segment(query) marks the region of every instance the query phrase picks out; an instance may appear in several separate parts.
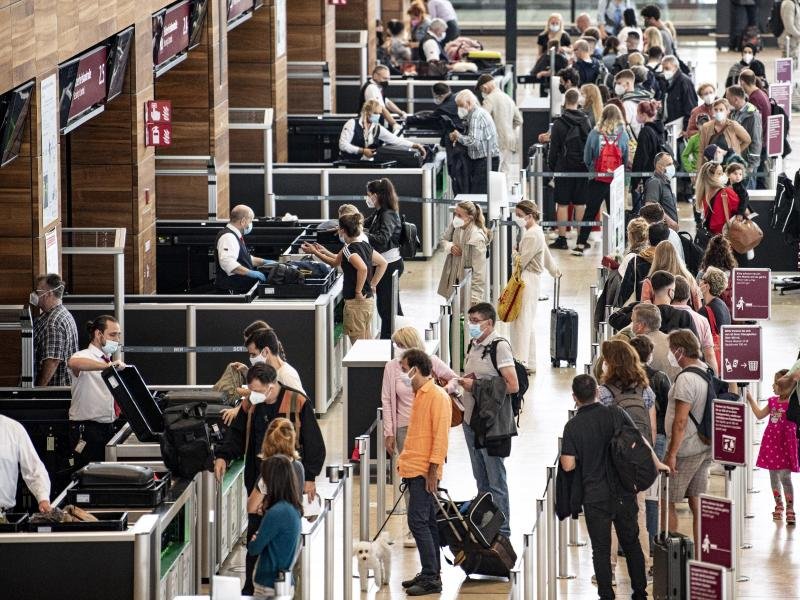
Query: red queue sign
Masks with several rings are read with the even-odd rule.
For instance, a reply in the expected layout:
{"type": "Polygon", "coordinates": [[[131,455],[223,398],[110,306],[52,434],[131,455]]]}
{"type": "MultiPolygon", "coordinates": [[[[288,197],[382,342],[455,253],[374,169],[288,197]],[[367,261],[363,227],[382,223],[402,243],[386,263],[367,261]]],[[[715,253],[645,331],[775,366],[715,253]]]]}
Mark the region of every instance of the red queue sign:
{"type": "Polygon", "coordinates": [[[102,102],[106,99],[106,68],[107,50],[105,46],[101,46],[90,52],[79,60],[77,72],[72,92],[72,98],[68,115],[69,120],[95,105],[102,102]]]}
{"type": "Polygon", "coordinates": [[[689,560],[687,568],[688,596],[689,600],[725,600],[725,571],[721,566],[704,563],[699,561],[689,560]]]}
{"type": "Polygon", "coordinates": [[[756,382],[761,381],[763,368],[762,351],[762,328],[758,325],[722,325],[720,333],[720,378],[727,382],[756,382]]]}
{"type": "Polygon", "coordinates": [[[732,272],[732,319],[737,320],[769,320],[771,313],[771,268],[734,268],[732,272]]]}
{"type": "Polygon", "coordinates": [[[712,459],[719,463],[743,467],[746,463],[747,432],[746,421],[746,405],[742,402],[714,399],[712,410],[712,459]]]}
{"type": "Polygon", "coordinates": [[[732,500],[701,494],[699,501],[700,505],[699,533],[700,545],[700,557],[703,562],[713,564],[728,569],[732,568],[733,548],[733,539],[732,500]]]}

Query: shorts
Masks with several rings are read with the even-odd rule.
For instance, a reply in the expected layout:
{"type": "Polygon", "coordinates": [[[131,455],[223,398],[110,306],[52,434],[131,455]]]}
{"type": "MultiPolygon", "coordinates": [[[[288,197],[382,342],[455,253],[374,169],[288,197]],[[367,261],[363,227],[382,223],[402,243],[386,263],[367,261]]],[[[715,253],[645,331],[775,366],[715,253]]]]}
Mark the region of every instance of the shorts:
{"type": "Polygon", "coordinates": [[[557,205],[571,205],[582,206],[586,204],[587,183],[588,179],[581,177],[556,177],[554,180],[554,200],[557,205]]]}
{"type": "Polygon", "coordinates": [[[696,455],[685,457],[678,457],[676,465],[677,472],[669,475],[669,501],[674,503],[682,501],[686,497],[695,497],[706,492],[708,485],[709,469],[712,463],[709,450],[696,455]]]}
{"type": "Polygon", "coordinates": [[[373,297],[362,299],[346,299],[343,314],[343,328],[345,335],[348,335],[352,341],[359,339],[372,339],[372,326],[375,307],[375,303],[373,297]]]}
{"type": "Polygon", "coordinates": [[[253,598],[260,600],[265,600],[276,596],[274,588],[266,586],[263,586],[259,584],[254,582],[254,591],[253,598]]]}

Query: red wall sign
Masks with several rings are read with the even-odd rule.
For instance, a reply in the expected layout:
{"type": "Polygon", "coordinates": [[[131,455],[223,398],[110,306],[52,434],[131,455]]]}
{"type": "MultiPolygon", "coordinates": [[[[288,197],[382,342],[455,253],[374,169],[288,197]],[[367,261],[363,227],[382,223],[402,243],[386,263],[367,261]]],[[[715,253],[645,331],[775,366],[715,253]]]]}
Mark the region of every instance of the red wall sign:
{"type": "Polygon", "coordinates": [[[106,65],[107,51],[105,46],[101,46],[80,59],[72,95],[68,119],[71,119],[94,105],[103,102],[106,97],[106,65]]]}
{"type": "Polygon", "coordinates": [[[702,562],[714,564],[728,569],[732,567],[733,546],[732,541],[732,506],[730,500],[706,495],[700,495],[700,557],[702,562]]]}
{"type": "Polygon", "coordinates": [[[688,580],[689,598],[692,600],[724,600],[725,596],[725,573],[724,569],[716,565],[707,564],[697,561],[690,560],[688,563],[688,580]]]}
{"type": "Polygon", "coordinates": [[[740,466],[744,466],[746,462],[746,405],[742,402],[729,401],[717,399],[713,400],[712,414],[713,435],[712,440],[712,459],[718,463],[740,466]]]}
{"type": "Polygon", "coordinates": [[[228,0],[228,15],[227,20],[230,21],[239,16],[246,11],[252,9],[254,5],[254,0],[228,0]]]}
{"type": "Polygon", "coordinates": [[[783,156],[784,152],[784,142],[785,138],[784,127],[784,116],[779,114],[777,115],[769,115],[767,118],[767,133],[765,142],[767,150],[767,155],[772,157],[783,156]]]}
{"type": "Polygon", "coordinates": [[[759,325],[723,325],[720,332],[720,368],[722,380],[728,382],[756,382],[762,380],[762,331],[759,325]]]}
{"type": "Polygon", "coordinates": [[[792,83],[793,67],[793,58],[777,58],[775,62],[775,81],[778,83],[792,83]]]}
{"type": "Polygon", "coordinates": [[[172,114],[171,101],[147,101],[145,104],[145,121],[148,123],[172,123],[172,114]]]}
{"type": "Polygon", "coordinates": [[[770,318],[771,300],[771,270],[767,268],[734,268],[732,274],[732,319],[737,320],[766,320],[770,318]]]}
{"type": "Polygon", "coordinates": [[[172,139],[172,128],[171,124],[163,123],[147,123],[145,126],[145,130],[146,146],[163,147],[171,145],[172,139]]]}
{"type": "Polygon", "coordinates": [[[162,13],[157,14],[153,18],[154,46],[154,62],[157,67],[184,50],[188,47],[190,31],[189,25],[190,7],[189,2],[185,2],[167,9],[162,13]]]}
{"type": "Polygon", "coordinates": [[[172,114],[171,101],[149,101],[145,102],[145,130],[146,146],[155,146],[157,147],[170,146],[172,141],[172,114]]]}

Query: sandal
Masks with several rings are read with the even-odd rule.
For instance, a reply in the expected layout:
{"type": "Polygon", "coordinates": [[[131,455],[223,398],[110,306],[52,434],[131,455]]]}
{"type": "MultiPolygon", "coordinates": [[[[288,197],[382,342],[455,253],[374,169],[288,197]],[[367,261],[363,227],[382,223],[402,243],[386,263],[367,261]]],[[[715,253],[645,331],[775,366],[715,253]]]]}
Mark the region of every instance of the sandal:
{"type": "Polygon", "coordinates": [[[796,524],[796,520],[795,513],[793,509],[787,509],[786,514],[786,519],[787,525],[794,525],[796,524]]]}
{"type": "MultiPolygon", "coordinates": [[[[772,514],[773,518],[773,520],[778,521],[782,521],[783,519],[783,515],[784,509],[783,505],[778,504],[780,505],[776,505],[775,509],[772,514]]],[[[788,519],[788,513],[787,515],[787,521],[788,519]]],[[[794,516],[794,513],[791,514],[794,516]]]]}

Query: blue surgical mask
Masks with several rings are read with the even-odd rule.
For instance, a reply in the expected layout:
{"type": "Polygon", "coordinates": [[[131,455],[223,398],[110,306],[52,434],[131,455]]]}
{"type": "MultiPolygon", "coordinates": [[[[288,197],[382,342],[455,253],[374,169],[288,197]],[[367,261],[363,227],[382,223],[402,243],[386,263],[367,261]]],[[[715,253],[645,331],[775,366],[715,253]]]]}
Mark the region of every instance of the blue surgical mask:
{"type": "Polygon", "coordinates": [[[674,164],[670,165],[668,165],[665,170],[665,174],[668,179],[671,179],[675,177],[676,171],[674,164]]]}
{"type": "Polygon", "coordinates": [[[107,340],[105,344],[103,345],[101,349],[106,356],[111,356],[118,351],[120,345],[118,341],[112,340],[107,340]]]}
{"type": "Polygon", "coordinates": [[[248,224],[243,233],[243,235],[247,235],[251,233],[253,228],[253,226],[252,222],[248,224]]]}
{"type": "Polygon", "coordinates": [[[346,245],[347,244],[346,240],[344,236],[340,234],[339,236],[338,236],[341,243],[346,245]]]}
{"type": "Polygon", "coordinates": [[[381,115],[372,113],[374,114],[370,114],[369,118],[369,122],[373,124],[375,124],[379,123],[381,115]]]}
{"type": "Polygon", "coordinates": [[[479,323],[469,323],[468,328],[470,337],[474,339],[480,337],[482,331],[479,323]]]}

